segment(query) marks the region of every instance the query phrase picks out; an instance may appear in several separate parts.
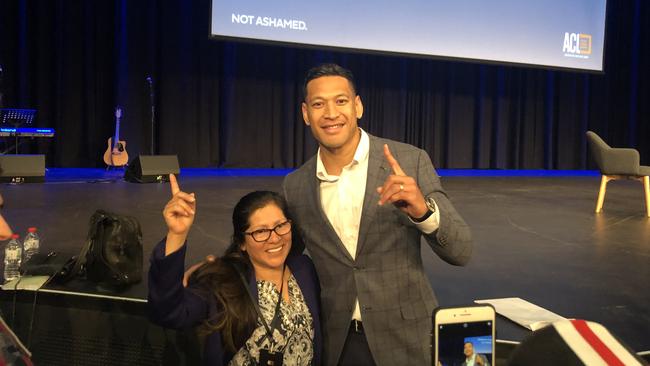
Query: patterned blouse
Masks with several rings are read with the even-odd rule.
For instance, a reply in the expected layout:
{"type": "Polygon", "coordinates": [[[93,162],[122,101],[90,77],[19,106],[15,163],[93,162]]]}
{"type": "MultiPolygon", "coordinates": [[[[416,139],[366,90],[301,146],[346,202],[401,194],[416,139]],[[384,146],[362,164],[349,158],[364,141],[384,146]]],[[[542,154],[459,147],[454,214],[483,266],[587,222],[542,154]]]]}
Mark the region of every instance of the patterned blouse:
{"type": "MultiPolygon", "coordinates": [[[[280,308],[280,316],[281,322],[277,322],[278,326],[273,331],[273,338],[270,344],[264,325],[258,319],[258,326],[242,348],[237,352],[230,362],[230,366],[239,366],[258,365],[260,349],[270,349],[271,345],[276,352],[283,352],[283,366],[304,365],[310,365],[314,355],[313,343],[314,333],[312,318],[299,286],[292,274],[288,281],[289,304],[283,298],[280,308]]],[[[270,281],[258,280],[257,285],[260,309],[269,327],[272,320],[278,300],[279,292],[275,285],[270,281]]]]}

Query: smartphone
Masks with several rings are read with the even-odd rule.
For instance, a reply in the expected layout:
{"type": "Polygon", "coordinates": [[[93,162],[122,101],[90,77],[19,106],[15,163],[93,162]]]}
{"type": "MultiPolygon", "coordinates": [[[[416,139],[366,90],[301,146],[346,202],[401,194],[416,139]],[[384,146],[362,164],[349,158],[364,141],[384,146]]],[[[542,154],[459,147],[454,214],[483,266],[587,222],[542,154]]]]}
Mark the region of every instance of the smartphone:
{"type": "Polygon", "coordinates": [[[495,354],[495,309],[490,305],[471,305],[458,307],[440,307],[434,310],[432,318],[432,366],[465,366],[467,360],[473,361],[474,366],[494,366],[495,354]]]}

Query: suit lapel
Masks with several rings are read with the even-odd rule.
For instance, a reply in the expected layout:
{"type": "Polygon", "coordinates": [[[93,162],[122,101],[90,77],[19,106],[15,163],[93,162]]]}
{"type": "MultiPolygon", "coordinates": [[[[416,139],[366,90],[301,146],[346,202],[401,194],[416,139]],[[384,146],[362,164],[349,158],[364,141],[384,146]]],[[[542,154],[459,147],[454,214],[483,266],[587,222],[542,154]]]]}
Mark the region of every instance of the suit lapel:
{"type": "Polygon", "coordinates": [[[378,207],[379,195],[376,191],[376,188],[382,185],[391,172],[389,165],[383,156],[383,145],[379,139],[369,134],[370,141],[367,178],[359,232],[357,246],[356,258],[358,258],[365,244],[367,234],[371,225],[375,218],[378,207]]]}
{"type": "MultiPolygon", "coordinates": [[[[310,175],[308,181],[310,182],[308,195],[312,201],[310,207],[314,207],[316,212],[313,213],[322,220],[324,230],[328,236],[329,242],[334,243],[338,248],[340,253],[351,262],[354,261],[337,234],[326,215],[322,207],[320,191],[320,182],[316,175],[316,162],[317,156],[313,160],[313,169],[309,169],[310,175]]],[[[327,245],[321,245],[328,251],[327,245]]]]}

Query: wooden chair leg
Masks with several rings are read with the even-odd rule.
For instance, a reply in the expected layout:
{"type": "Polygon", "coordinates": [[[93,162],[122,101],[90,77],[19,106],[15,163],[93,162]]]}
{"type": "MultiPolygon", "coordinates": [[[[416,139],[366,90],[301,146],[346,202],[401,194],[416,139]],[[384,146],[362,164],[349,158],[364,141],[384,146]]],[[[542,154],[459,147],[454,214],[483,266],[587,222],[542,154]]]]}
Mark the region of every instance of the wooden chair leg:
{"type": "Polygon", "coordinates": [[[597,200],[597,204],[595,212],[599,214],[602,210],[603,205],[606,191],[606,187],[609,180],[609,179],[606,175],[602,175],[601,180],[600,188],[597,200]]]}
{"type": "Polygon", "coordinates": [[[643,179],[643,189],[645,192],[645,213],[647,217],[650,217],[650,176],[644,176],[643,179]]]}

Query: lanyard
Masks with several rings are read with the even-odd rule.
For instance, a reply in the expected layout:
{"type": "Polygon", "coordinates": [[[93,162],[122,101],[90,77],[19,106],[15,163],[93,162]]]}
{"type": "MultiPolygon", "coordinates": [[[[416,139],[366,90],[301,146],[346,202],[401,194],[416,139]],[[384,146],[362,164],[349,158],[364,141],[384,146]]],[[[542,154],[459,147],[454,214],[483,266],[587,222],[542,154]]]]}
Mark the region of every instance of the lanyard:
{"type": "Polygon", "coordinates": [[[286,263],[283,267],[281,284],[279,296],[278,301],[275,308],[274,315],[271,321],[271,325],[269,326],[264,317],[260,309],[258,304],[253,295],[248,285],[248,282],[245,277],[243,273],[237,268],[236,268],[239,275],[244,285],[258,315],[261,321],[264,326],[267,333],[266,335],[269,342],[272,342],[273,338],[273,331],[276,327],[277,323],[279,319],[280,310],[280,306],[282,299],[282,295],[284,280],[284,276],[286,265],[286,263]]]}

